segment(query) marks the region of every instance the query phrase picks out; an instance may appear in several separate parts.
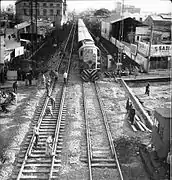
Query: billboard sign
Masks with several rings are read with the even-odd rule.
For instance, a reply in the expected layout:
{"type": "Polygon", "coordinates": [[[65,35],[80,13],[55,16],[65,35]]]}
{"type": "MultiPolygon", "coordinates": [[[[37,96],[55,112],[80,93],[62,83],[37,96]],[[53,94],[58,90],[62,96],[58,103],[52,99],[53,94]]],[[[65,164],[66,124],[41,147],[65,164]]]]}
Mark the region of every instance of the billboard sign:
{"type": "Polygon", "coordinates": [[[152,45],[151,48],[151,57],[159,57],[168,56],[172,56],[172,45],[160,44],[162,45],[152,45]]]}

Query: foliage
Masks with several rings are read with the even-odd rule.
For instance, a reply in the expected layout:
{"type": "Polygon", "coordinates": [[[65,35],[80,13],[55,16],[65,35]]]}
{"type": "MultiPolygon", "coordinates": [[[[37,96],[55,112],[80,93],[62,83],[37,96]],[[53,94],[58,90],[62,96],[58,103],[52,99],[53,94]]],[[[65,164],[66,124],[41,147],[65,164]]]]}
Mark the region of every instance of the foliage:
{"type": "Polygon", "coordinates": [[[108,9],[102,8],[98,10],[94,13],[94,16],[110,16],[111,13],[108,9]]]}

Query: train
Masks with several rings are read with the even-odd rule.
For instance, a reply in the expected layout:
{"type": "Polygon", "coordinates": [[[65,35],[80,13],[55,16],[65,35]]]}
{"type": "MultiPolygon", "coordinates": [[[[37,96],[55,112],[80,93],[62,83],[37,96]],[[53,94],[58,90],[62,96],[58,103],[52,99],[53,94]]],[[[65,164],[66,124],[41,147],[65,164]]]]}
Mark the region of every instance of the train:
{"type": "Polygon", "coordinates": [[[84,23],[82,19],[78,19],[78,49],[80,64],[80,69],[81,77],[83,80],[87,82],[91,81],[95,81],[99,79],[99,74],[101,67],[101,53],[100,49],[96,46],[94,41],[87,28],[84,23]]]}

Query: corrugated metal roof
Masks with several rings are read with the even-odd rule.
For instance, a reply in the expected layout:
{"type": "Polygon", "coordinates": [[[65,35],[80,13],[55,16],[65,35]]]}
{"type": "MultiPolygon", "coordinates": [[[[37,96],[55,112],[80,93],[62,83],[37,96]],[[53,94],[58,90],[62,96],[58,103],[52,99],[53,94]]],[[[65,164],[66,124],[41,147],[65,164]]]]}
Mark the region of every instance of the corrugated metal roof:
{"type": "Polygon", "coordinates": [[[172,18],[169,17],[171,16],[159,15],[151,15],[151,17],[153,20],[154,21],[169,21],[170,22],[172,18]],[[167,17],[168,17],[168,18],[167,19],[167,17]]]}
{"type": "Polygon", "coordinates": [[[120,15],[118,14],[111,14],[111,16],[107,18],[104,18],[103,21],[106,22],[110,22],[116,19],[119,19],[120,17],[120,15]]]}
{"type": "Polygon", "coordinates": [[[112,24],[116,22],[124,20],[129,18],[133,19],[132,18],[128,16],[126,17],[122,17],[121,19],[121,17],[115,20],[112,20],[110,23],[112,24]]]}

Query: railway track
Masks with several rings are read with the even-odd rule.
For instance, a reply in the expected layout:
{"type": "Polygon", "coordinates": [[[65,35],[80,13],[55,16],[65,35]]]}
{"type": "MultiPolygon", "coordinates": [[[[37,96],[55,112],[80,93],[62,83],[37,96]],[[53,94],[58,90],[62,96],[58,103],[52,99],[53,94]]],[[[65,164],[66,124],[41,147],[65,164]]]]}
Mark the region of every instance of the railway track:
{"type": "Polygon", "coordinates": [[[87,152],[86,157],[82,157],[81,159],[82,161],[86,161],[88,163],[89,173],[89,178],[90,180],[94,179],[94,172],[96,168],[112,168],[113,170],[113,175],[115,179],[118,179],[123,180],[123,177],[121,169],[119,164],[118,159],[115,148],[113,142],[112,136],[110,130],[107,120],[102,101],[101,102],[99,91],[97,85],[94,83],[84,83],[83,86],[83,98],[84,114],[86,125],[86,140],[87,152]],[[91,108],[92,104],[94,104],[95,109],[91,108]],[[91,96],[89,95],[87,94],[91,94],[91,96]]]}
{"type": "MultiPolygon", "coordinates": [[[[16,167],[12,175],[12,179],[43,179],[47,180],[48,179],[58,179],[58,170],[61,165],[60,155],[62,147],[63,141],[63,135],[65,127],[65,115],[66,113],[65,98],[67,86],[63,84],[60,80],[57,84],[55,80],[51,83],[50,93],[55,99],[55,106],[53,110],[53,117],[49,114],[45,114],[46,107],[50,105],[50,100],[45,93],[40,104],[37,108],[35,112],[35,117],[32,124],[31,128],[22,146],[17,160],[16,167]],[[52,151],[50,156],[45,154],[45,143],[48,136],[53,136],[52,151]],[[39,138],[38,145],[36,149],[34,149],[35,136],[33,134],[33,128],[37,123],[39,130],[39,138]]],[[[70,60],[72,52],[73,46],[73,42],[70,48],[69,47],[69,42],[74,40],[75,28],[73,25],[69,37],[65,44],[64,51],[68,48],[70,52],[68,60],[67,71],[69,73],[70,64],[70,60]]],[[[63,63],[64,56],[61,56],[61,60],[52,64],[51,68],[56,67],[58,71],[62,71],[61,68],[62,68],[61,64],[63,63]]],[[[55,55],[59,55],[58,53],[55,55]]]]}

